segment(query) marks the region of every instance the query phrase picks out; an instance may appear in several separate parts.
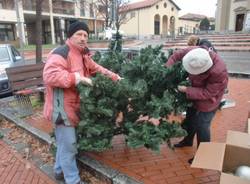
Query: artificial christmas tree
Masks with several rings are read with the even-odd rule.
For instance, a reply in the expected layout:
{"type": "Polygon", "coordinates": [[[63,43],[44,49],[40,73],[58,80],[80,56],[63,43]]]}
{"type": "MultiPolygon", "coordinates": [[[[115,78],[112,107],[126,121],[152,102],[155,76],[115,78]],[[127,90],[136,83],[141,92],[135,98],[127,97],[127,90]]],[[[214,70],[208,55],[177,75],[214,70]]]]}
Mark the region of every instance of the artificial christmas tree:
{"type": "Polygon", "coordinates": [[[174,122],[170,122],[166,117],[173,112],[178,113],[183,112],[187,107],[191,105],[186,99],[185,95],[177,91],[177,86],[184,82],[186,83],[187,74],[182,68],[181,63],[177,64],[170,68],[166,68],[164,65],[167,59],[161,51],[161,46],[154,48],[148,47],[141,50],[138,57],[131,61],[125,58],[120,52],[112,51],[102,57],[96,58],[100,64],[115,72],[119,73],[124,79],[115,82],[101,75],[97,75],[93,79],[93,86],[89,87],[82,84],[78,85],[81,101],[81,111],[80,115],[81,121],[77,129],[78,141],[78,146],[80,150],[97,151],[101,151],[111,147],[111,141],[114,135],[120,134],[124,134],[127,145],[134,148],[144,146],[158,152],[160,147],[160,143],[169,142],[170,138],[174,137],[185,136],[185,131],[180,127],[180,123],[174,122]],[[151,118],[159,119],[159,126],[152,124],[151,118]],[[122,117],[119,121],[117,119],[119,115],[122,117]]]}

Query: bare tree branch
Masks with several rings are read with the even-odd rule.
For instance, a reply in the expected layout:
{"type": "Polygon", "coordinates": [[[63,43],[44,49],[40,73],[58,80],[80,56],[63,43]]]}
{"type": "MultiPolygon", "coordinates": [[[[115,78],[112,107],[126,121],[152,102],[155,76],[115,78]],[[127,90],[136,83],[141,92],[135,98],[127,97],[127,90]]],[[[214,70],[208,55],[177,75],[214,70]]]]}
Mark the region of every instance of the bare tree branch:
{"type": "Polygon", "coordinates": [[[129,12],[129,0],[117,0],[116,16],[116,20],[115,25],[116,25],[116,29],[119,30],[121,25],[126,23],[133,17],[130,17],[128,16],[129,12]]]}

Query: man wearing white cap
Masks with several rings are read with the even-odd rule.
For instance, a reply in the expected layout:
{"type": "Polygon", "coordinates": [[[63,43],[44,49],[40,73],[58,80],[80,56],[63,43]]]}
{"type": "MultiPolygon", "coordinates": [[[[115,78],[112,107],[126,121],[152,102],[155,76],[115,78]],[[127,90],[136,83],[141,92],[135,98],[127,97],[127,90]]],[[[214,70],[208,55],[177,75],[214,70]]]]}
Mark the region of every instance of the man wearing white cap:
{"type": "MultiPolygon", "coordinates": [[[[180,148],[180,147],[191,146],[193,145],[193,140],[195,133],[197,137],[197,145],[199,146],[200,142],[210,142],[210,125],[215,113],[218,108],[223,95],[228,83],[228,75],[226,67],[223,61],[216,52],[212,51],[208,52],[206,48],[196,47],[188,47],[188,48],[176,51],[169,59],[166,64],[167,67],[169,67],[175,63],[182,60],[182,64],[184,68],[189,74],[189,79],[191,83],[191,86],[178,86],[178,90],[183,93],[185,93],[187,98],[193,101],[193,106],[187,109],[186,117],[182,126],[187,132],[188,134],[184,139],[174,146],[180,148]]],[[[193,157],[187,161],[191,164],[193,160],[193,157]]]]}

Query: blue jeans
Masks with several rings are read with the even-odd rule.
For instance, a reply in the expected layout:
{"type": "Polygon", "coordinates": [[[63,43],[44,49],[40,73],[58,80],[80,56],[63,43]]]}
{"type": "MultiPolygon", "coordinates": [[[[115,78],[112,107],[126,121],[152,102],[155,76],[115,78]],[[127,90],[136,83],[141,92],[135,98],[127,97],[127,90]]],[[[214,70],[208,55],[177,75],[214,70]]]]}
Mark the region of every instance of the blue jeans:
{"type": "Polygon", "coordinates": [[[75,155],[77,154],[76,139],[76,137],[75,128],[73,127],[61,125],[57,125],[55,129],[55,134],[57,147],[56,158],[54,168],[54,172],[59,174],[63,172],[65,181],[68,184],[75,184],[79,182],[80,181],[79,172],[78,167],[77,169],[76,159],[75,155]]]}
{"type": "Polygon", "coordinates": [[[197,139],[197,147],[199,146],[200,142],[210,142],[210,128],[211,122],[215,114],[216,110],[209,112],[205,112],[197,111],[196,109],[192,108],[188,108],[187,110],[186,117],[182,125],[182,128],[186,130],[188,134],[183,140],[184,142],[188,143],[193,144],[193,139],[196,133],[197,139]]]}

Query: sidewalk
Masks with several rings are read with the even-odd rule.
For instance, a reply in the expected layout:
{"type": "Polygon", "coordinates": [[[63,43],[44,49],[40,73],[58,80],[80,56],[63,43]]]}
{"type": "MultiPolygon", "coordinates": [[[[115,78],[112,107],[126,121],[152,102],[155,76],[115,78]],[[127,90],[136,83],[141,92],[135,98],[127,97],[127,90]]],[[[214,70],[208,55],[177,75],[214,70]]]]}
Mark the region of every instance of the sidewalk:
{"type": "Polygon", "coordinates": [[[30,162],[22,158],[22,156],[16,152],[9,146],[1,140],[0,141],[0,156],[1,154],[0,161],[0,183],[3,184],[56,184],[56,182],[51,179],[45,174],[36,167],[30,162]]]}
{"type": "MultiPolygon", "coordinates": [[[[115,138],[113,142],[113,148],[101,153],[87,153],[87,155],[107,165],[112,168],[117,170],[145,184],[200,184],[198,183],[207,184],[217,184],[219,180],[219,173],[215,171],[189,168],[191,167],[187,162],[188,159],[192,157],[196,150],[195,146],[175,150],[175,151],[170,150],[166,145],[162,145],[160,154],[158,155],[144,148],[136,149],[131,149],[125,146],[124,137],[121,135],[115,138]]],[[[219,142],[224,142],[227,130],[245,131],[248,113],[250,109],[250,96],[249,98],[250,90],[250,80],[246,79],[240,79],[230,78],[229,85],[229,93],[225,97],[236,101],[236,106],[218,111],[212,123],[212,141],[219,142]]],[[[43,119],[41,111],[31,117],[24,120],[30,124],[30,125],[39,129],[47,132],[47,133],[52,131],[52,127],[50,123],[43,119]]],[[[176,142],[179,140],[175,140],[172,142],[176,142]]]]}

